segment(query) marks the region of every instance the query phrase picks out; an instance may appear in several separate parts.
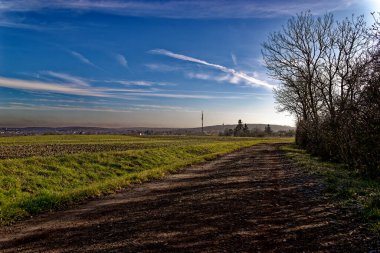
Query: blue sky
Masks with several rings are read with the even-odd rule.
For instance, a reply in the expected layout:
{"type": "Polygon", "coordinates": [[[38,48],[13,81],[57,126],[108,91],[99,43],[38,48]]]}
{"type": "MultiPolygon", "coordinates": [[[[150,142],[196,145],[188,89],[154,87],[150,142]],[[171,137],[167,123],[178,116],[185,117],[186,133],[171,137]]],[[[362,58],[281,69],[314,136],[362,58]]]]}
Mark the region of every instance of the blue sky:
{"type": "Polygon", "coordinates": [[[310,9],[316,16],[332,11],[337,18],[364,14],[371,23],[370,11],[380,10],[380,0],[336,0],[304,1],[298,0],[280,1],[218,1],[214,0],[194,1],[185,0],[167,1],[124,1],[118,0],[102,1],[94,0],[38,1],[0,0],[0,126],[93,126],[116,127],[146,126],[153,127],[199,127],[201,109],[205,112],[205,125],[236,123],[239,118],[244,122],[294,125],[293,118],[284,113],[276,113],[272,89],[276,87],[276,82],[268,77],[261,58],[261,44],[271,32],[278,31],[290,16],[310,9]]]}

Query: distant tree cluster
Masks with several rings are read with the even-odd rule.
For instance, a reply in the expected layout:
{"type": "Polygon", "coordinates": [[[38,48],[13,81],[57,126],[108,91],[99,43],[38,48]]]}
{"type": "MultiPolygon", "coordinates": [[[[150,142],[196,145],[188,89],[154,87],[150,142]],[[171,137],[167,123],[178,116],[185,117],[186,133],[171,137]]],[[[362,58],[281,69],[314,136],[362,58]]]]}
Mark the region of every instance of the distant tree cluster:
{"type": "Polygon", "coordinates": [[[221,136],[225,136],[246,137],[256,137],[275,136],[290,137],[295,135],[294,131],[290,130],[286,131],[283,131],[273,132],[269,124],[265,126],[264,130],[262,130],[256,127],[255,128],[251,130],[249,129],[247,124],[243,124],[242,120],[240,118],[238,122],[238,123],[234,129],[228,129],[226,128],[223,133],[220,133],[221,136]]]}
{"type": "Polygon", "coordinates": [[[363,16],[347,18],[336,22],[332,14],[327,14],[322,17],[314,17],[309,11],[291,18],[281,31],[272,33],[263,45],[263,56],[270,75],[281,83],[279,88],[275,90],[275,97],[278,104],[278,110],[291,112],[297,119],[296,143],[314,154],[330,159],[342,161],[360,170],[367,175],[380,176],[380,52],[379,48],[380,30],[379,14],[374,14],[375,22],[372,27],[367,26],[363,16]]]}

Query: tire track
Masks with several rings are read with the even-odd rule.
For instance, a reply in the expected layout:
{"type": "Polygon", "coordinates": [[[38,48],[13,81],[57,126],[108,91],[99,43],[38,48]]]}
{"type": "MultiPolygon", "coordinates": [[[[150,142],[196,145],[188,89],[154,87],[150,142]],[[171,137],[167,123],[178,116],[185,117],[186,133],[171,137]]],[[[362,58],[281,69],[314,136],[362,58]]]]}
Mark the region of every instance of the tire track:
{"type": "Polygon", "coordinates": [[[324,192],[324,187],[317,180],[291,165],[279,150],[277,144],[267,144],[252,147],[220,158],[205,164],[182,169],[177,173],[169,175],[163,179],[134,186],[120,193],[94,200],[74,207],[69,210],[49,213],[24,221],[19,222],[12,226],[0,228],[0,251],[5,252],[21,251],[26,252],[304,252],[366,252],[371,239],[353,211],[340,209],[330,202],[324,192]]]}

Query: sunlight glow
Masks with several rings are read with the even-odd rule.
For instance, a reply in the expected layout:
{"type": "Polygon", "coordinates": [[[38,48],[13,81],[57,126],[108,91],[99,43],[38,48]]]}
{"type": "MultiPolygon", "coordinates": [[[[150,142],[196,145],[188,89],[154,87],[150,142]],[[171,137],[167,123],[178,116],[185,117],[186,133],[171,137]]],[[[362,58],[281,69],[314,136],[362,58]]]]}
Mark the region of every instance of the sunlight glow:
{"type": "Polygon", "coordinates": [[[380,0],[368,0],[368,2],[370,6],[371,11],[373,11],[380,12],[380,0]]]}

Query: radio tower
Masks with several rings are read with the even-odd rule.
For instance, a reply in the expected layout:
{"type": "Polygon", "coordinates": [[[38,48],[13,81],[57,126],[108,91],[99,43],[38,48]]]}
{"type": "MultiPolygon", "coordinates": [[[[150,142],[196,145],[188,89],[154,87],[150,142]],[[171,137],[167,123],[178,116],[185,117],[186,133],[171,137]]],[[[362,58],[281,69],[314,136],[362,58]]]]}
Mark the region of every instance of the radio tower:
{"type": "Polygon", "coordinates": [[[204,133],[203,126],[203,122],[204,118],[203,111],[202,112],[201,118],[202,122],[202,135],[204,133]]]}

